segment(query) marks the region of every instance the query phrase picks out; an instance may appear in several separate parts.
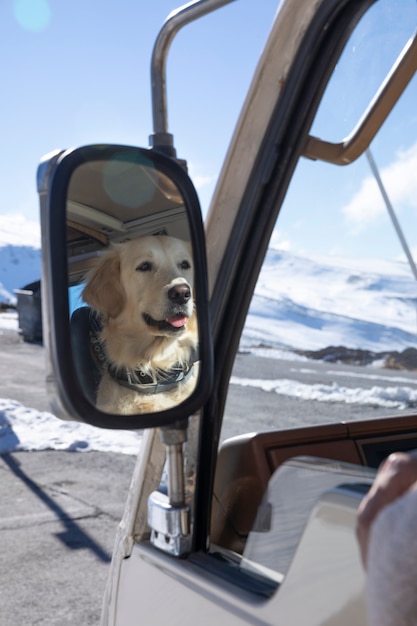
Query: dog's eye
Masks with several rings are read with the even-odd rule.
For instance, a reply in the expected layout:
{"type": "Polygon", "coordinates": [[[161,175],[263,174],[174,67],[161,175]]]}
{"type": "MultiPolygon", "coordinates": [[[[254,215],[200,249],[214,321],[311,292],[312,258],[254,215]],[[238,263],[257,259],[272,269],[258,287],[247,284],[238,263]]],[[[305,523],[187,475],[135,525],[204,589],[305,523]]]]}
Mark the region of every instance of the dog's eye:
{"type": "Polygon", "coordinates": [[[151,271],[152,269],[152,265],[150,262],[146,261],[137,266],[136,271],[145,272],[151,271]]]}
{"type": "Polygon", "coordinates": [[[184,269],[190,269],[191,266],[188,260],[183,260],[179,265],[180,269],[186,270],[184,269]]]}

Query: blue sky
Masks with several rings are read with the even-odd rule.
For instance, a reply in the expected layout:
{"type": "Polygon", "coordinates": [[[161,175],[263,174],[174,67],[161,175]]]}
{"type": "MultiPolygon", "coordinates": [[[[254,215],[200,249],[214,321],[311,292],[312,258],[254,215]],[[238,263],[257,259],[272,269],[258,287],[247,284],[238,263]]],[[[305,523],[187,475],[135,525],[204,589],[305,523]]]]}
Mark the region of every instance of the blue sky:
{"type": "MultiPolygon", "coordinates": [[[[182,3],[171,0],[142,1],[128,0],[3,0],[0,4],[0,34],[2,102],[0,122],[2,142],[0,216],[13,213],[22,215],[29,220],[38,220],[38,203],[35,185],[35,173],[40,157],[55,149],[102,142],[147,146],[152,127],[150,88],[150,62],[154,41],[167,15],[182,3]]],[[[277,0],[238,0],[181,30],[172,44],[168,62],[168,108],[169,130],[173,133],[178,156],[188,160],[191,175],[197,184],[202,205],[207,205],[260,52],[276,11],[277,0]]]]}
{"type": "MultiPolygon", "coordinates": [[[[299,163],[279,220],[275,240],[278,245],[298,252],[374,258],[405,259],[404,254],[371,171],[366,156],[362,156],[348,167],[304,160],[299,163]]],[[[364,17],[348,42],[327,89],[312,128],[311,134],[329,141],[340,142],[352,131],[404,46],[417,29],[417,2],[413,0],[380,0],[364,17]]],[[[387,192],[416,261],[417,257],[417,80],[415,76],[370,146],[387,192]]]]}
{"type": "MultiPolygon", "coordinates": [[[[11,216],[27,243],[38,236],[32,222],[38,222],[38,202],[35,184],[36,167],[41,157],[54,149],[104,142],[147,146],[152,129],[150,89],[150,59],[155,38],[166,16],[179,5],[173,0],[156,0],[149,2],[133,0],[2,0],[0,7],[0,34],[2,102],[0,122],[2,142],[0,212],[0,228],[4,228],[11,216]]],[[[238,0],[181,30],[172,44],[168,62],[168,119],[178,156],[186,159],[204,210],[206,210],[245,95],[277,7],[278,0],[238,0]]],[[[292,211],[284,211],[274,241],[300,252],[319,252],[323,247],[323,233],[330,252],[351,255],[398,257],[402,252],[371,179],[367,164],[363,157],[348,170],[327,165],[303,164],[286,200],[292,211]],[[340,224],[351,235],[344,243],[339,239],[340,224]],[[369,234],[372,227],[374,235],[371,246],[369,234]]],[[[417,22],[417,3],[413,0],[383,0],[377,4],[377,46],[367,37],[370,27],[367,21],[347,49],[352,81],[336,77],[313,129],[324,138],[340,140],[345,136],[417,22]],[[400,37],[394,36],[390,19],[401,20],[400,37]],[[353,106],[352,88],[363,97],[358,106],[353,106]]],[[[417,157],[417,91],[415,83],[409,90],[406,103],[372,148],[406,232],[411,234],[410,246],[416,249],[417,176],[412,174],[417,157]]]]}

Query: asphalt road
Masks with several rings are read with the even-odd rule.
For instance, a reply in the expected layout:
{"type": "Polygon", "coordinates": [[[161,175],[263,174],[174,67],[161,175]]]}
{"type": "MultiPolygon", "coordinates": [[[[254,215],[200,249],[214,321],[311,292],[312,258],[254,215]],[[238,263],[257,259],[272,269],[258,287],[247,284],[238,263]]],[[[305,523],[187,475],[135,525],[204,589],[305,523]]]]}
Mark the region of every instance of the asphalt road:
{"type": "MultiPolygon", "coordinates": [[[[272,430],[331,422],[371,419],[381,416],[406,414],[412,409],[388,409],[384,407],[342,402],[326,402],[289,396],[265,391],[257,387],[246,387],[230,384],[223,425],[222,439],[244,432],[272,430]],[[245,430],[241,429],[243,422],[245,430]]],[[[308,385],[336,386],[348,389],[370,389],[374,387],[394,388],[402,386],[417,390],[417,372],[411,372],[329,363],[320,361],[264,358],[242,353],[237,355],[233,373],[234,377],[261,380],[284,380],[295,381],[308,385]]]]}
{"type": "Polygon", "coordinates": [[[48,451],[44,452],[20,452],[1,455],[0,461],[0,626],[73,626],[98,625],[100,621],[101,604],[118,522],[121,517],[134,462],[133,458],[118,454],[88,452],[83,454],[48,451]]]}
{"type": "Polygon", "coordinates": [[[40,344],[24,342],[17,332],[0,328],[0,397],[14,399],[25,405],[42,411],[50,409],[45,389],[45,350],[40,344]]]}
{"type": "MultiPolygon", "coordinates": [[[[122,515],[136,457],[119,454],[94,452],[80,453],[51,451],[6,453],[0,457],[0,626],[96,626],[100,623],[101,604],[117,527],[122,515]]],[[[2,331],[0,335],[0,398],[10,398],[41,411],[50,409],[45,390],[45,351],[40,345],[24,343],[15,332],[2,331]]]]}
{"type": "MultiPolygon", "coordinates": [[[[101,603],[117,526],[122,514],[135,459],[127,455],[95,452],[82,453],[48,451],[44,452],[17,452],[0,455],[0,626],[48,626],[99,625],[101,603]]],[[[287,397],[258,389],[231,385],[223,438],[256,429],[273,429],[340,419],[372,418],[387,411],[371,407],[346,406],[343,402],[330,404],[287,397]]],[[[38,410],[50,410],[45,390],[45,356],[43,346],[23,342],[17,333],[3,330],[0,334],[0,398],[11,398],[38,410]]],[[[337,379],[337,384],[356,387],[379,384],[371,378],[359,379],[363,374],[369,374],[369,369],[330,365],[318,362],[279,361],[239,354],[236,361],[234,376],[261,379],[292,379],[311,384],[330,384],[337,379]]],[[[381,373],[395,384],[399,373],[385,370],[381,373]]],[[[415,375],[410,375],[410,384],[417,383],[415,375]]]]}

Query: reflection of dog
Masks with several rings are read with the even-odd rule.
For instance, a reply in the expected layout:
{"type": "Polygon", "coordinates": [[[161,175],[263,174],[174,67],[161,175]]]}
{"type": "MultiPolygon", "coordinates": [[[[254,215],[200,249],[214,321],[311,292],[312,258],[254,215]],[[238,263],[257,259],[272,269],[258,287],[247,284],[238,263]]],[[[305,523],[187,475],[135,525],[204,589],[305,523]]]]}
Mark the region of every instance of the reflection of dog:
{"type": "Polygon", "coordinates": [[[117,414],[127,414],[151,412],[165,409],[178,404],[192,392],[196,381],[197,324],[193,298],[193,264],[189,245],[181,240],[166,236],[145,236],[115,246],[104,253],[97,266],[90,274],[83,295],[84,300],[98,312],[102,325],[100,337],[107,360],[107,367],[100,382],[97,398],[97,408],[107,412],[117,414]]]}

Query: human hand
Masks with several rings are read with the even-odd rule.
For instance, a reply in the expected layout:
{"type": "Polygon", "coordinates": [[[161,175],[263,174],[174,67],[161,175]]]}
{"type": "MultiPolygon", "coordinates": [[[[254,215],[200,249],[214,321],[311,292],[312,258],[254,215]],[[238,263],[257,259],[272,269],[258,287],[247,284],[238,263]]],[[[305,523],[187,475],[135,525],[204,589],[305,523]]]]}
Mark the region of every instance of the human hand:
{"type": "Polygon", "coordinates": [[[409,453],[393,453],[386,459],[379,469],[374,482],[370,490],[361,503],[358,510],[356,533],[359,544],[362,562],[366,569],[369,538],[372,524],[379,512],[386,506],[401,496],[417,482],[417,451],[409,453]]]}

